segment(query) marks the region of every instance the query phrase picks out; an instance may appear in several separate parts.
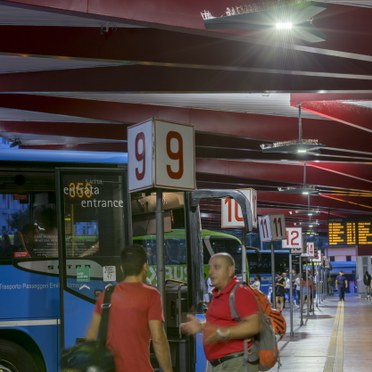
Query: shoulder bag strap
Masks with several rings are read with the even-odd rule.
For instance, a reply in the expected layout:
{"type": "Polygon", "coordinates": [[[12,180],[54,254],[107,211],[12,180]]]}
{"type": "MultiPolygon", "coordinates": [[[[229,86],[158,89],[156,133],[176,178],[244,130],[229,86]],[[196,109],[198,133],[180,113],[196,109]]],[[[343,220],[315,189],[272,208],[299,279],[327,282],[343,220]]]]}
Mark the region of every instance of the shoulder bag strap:
{"type": "Polygon", "coordinates": [[[237,311],[235,304],[235,299],[237,287],[240,286],[240,283],[236,283],[232,289],[230,293],[229,300],[230,311],[232,319],[237,320],[235,321],[240,321],[241,319],[237,311]]]}
{"type": "MultiPolygon", "coordinates": [[[[250,339],[243,339],[244,349],[244,372],[248,372],[248,362],[256,362],[259,358],[258,354],[258,350],[257,346],[255,342],[255,338],[254,337],[250,339]],[[249,342],[252,344],[249,346],[249,342]]],[[[241,286],[241,283],[237,283],[233,288],[231,292],[230,291],[229,301],[231,316],[233,319],[239,322],[241,319],[237,311],[235,303],[236,292],[237,288],[241,286]]],[[[262,317],[262,311],[255,297],[258,306],[259,312],[259,316],[262,317]]]]}
{"type": "Polygon", "coordinates": [[[101,315],[101,319],[98,332],[97,341],[98,344],[104,345],[106,344],[107,332],[108,320],[109,316],[109,312],[111,305],[111,296],[114,290],[115,286],[111,285],[110,286],[106,288],[103,302],[101,306],[102,310],[101,315]]]}

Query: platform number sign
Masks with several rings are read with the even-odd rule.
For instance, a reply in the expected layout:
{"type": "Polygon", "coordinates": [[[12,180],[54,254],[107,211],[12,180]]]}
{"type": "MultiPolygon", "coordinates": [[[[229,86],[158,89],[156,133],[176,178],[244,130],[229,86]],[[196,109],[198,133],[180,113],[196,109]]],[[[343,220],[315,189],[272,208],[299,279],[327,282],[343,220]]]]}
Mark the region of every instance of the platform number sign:
{"type": "Polygon", "coordinates": [[[288,248],[292,250],[292,253],[302,253],[303,246],[302,229],[301,227],[297,228],[297,227],[293,228],[286,228],[286,237],[287,238],[282,241],[282,248],[288,248]]]}
{"type": "Polygon", "coordinates": [[[128,128],[128,173],[129,191],[144,189],[151,187],[153,183],[152,155],[153,151],[153,125],[152,121],[150,121],[142,124],[133,126],[128,128]]]}
{"type": "Polygon", "coordinates": [[[146,122],[128,127],[128,183],[130,192],[151,188],[158,188],[184,190],[191,190],[195,189],[195,167],[194,130],[192,126],[177,124],[155,119],[152,119],[146,122]]]}
{"type": "Polygon", "coordinates": [[[260,238],[262,242],[268,242],[272,241],[272,237],[270,223],[270,217],[267,215],[258,218],[259,226],[260,238]]]}
{"type": "Polygon", "coordinates": [[[259,217],[258,221],[261,241],[264,242],[274,241],[281,240],[285,238],[285,230],[286,232],[285,224],[285,220],[284,215],[267,215],[265,216],[259,217]]]}
{"type": "Polygon", "coordinates": [[[307,242],[306,244],[306,248],[308,257],[315,257],[315,246],[314,242],[307,242]]]}
{"type": "Polygon", "coordinates": [[[286,230],[285,224],[285,220],[284,215],[270,215],[270,219],[272,232],[272,239],[276,241],[277,240],[282,240],[285,236],[285,228],[286,230]]]}
{"type": "MultiPolygon", "coordinates": [[[[231,198],[221,198],[221,228],[235,228],[244,227],[244,221],[242,212],[239,203],[235,200],[231,198]]],[[[252,227],[257,228],[257,191],[251,188],[249,189],[239,189],[246,197],[249,202],[252,215],[252,227]]]]}

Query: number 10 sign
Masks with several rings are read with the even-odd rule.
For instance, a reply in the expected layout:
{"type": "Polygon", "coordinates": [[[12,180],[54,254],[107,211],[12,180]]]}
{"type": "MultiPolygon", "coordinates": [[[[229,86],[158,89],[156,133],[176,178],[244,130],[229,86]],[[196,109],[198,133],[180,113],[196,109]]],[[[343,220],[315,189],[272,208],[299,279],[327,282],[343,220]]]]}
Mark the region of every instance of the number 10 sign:
{"type": "Polygon", "coordinates": [[[194,140],[194,128],[191,126],[171,123],[156,119],[152,119],[146,122],[128,127],[128,187],[130,192],[155,187],[159,188],[183,190],[191,190],[195,189],[195,163],[194,140]]]}

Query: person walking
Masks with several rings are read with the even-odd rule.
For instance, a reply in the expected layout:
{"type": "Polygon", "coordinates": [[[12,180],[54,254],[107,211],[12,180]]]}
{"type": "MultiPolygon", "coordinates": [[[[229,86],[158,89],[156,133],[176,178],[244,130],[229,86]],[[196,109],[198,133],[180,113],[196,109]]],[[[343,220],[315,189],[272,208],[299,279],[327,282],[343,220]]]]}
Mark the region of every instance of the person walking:
{"type": "Polygon", "coordinates": [[[301,296],[301,280],[300,275],[297,275],[295,279],[295,284],[296,300],[295,304],[299,307],[300,306],[302,301],[301,296]]]}
{"type": "Polygon", "coordinates": [[[292,292],[292,302],[295,306],[297,303],[297,297],[296,286],[295,281],[296,283],[297,274],[295,269],[292,269],[291,274],[292,292]]]}
{"type": "Polygon", "coordinates": [[[366,299],[369,300],[371,299],[372,280],[371,276],[368,271],[366,271],[363,277],[363,282],[365,286],[366,295],[366,299]]]}
{"type": "Polygon", "coordinates": [[[313,284],[309,271],[307,273],[305,272],[302,273],[301,283],[302,291],[302,297],[300,307],[301,305],[301,311],[304,311],[304,306],[306,303],[308,312],[312,310],[312,300],[313,284]]]}
{"type": "MultiPolygon", "coordinates": [[[[149,347],[151,339],[158,363],[164,372],[172,372],[172,366],[169,345],[164,328],[164,317],[162,307],[161,295],[157,289],[144,283],[149,269],[146,253],[142,246],[132,245],[125,248],[121,253],[121,265],[124,275],[124,280],[116,285],[112,295],[107,340],[107,345],[114,355],[116,372],[138,371],[145,372],[154,372],[150,362],[149,347]]],[[[95,306],[92,319],[86,335],[87,340],[96,340],[101,318],[101,306],[103,302],[104,292],[98,298],[95,306]]]]}
{"type": "Polygon", "coordinates": [[[181,324],[181,331],[189,335],[193,335],[199,332],[203,332],[203,339],[204,349],[206,357],[209,362],[209,366],[213,372],[220,372],[224,371],[235,372],[240,372],[244,371],[253,372],[257,372],[259,367],[258,361],[245,360],[244,353],[244,340],[249,339],[259,333],[260,328],[258,306],[254,293],[248,286],[239,286],[236,290],[235,298],[237,311],[240,315],[241,321],[234,320],[230,311],[230,305],[229,300],[231,291],[238,282],[238,280],[235,276],[235,263],[233,257],[227,253],[217,253],[210,258],[209,265],[209,275],[212,281],[214,287],[213,292],[213,297],[206,314],[206,322],[201,322],[193,315],[189,314],[187,322],[181,324]]]}
{"type": "Polygon", "coordinates": [[[275,283],[275,290],[276,302],[276,306],[277,310],[282,311],[284,307],[285,284],[287,282],[286,281],[284,277],[281,273],[278,273],[275,283]]]}
{"type": "Polygon", "coordinates": [[[287,300],[290,305],[290,280],[287,273],[285,272],[284,271],[282,275],[285,281],[284,291],[284,295],[283,308],[285,308],[285,304],[287,300]]]}
{"type": "Polygon", "coordinates": [[[336,283],[336,288],[339,292],[339,301],[344,301],[345,293],[345,289],[349,288],[348,287],[348,283],[347,280],[342,271],[340,271],[338,276],[336,278],[335,285],[336,283]]]}

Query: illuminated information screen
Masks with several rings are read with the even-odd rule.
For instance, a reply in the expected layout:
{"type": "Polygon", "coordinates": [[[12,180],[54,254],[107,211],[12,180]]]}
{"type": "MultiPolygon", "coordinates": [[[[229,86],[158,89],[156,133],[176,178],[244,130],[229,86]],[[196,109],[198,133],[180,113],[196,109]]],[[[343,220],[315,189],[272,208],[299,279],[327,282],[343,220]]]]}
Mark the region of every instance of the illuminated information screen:
{"type": "Polygon", "coordinates": [[[357,230],[358,236],[358,244],[363,245],[365,245],[372,244],[372,221],[366,221],[362,222],[358,222],[358,232],[357,230]]]}
{"type": "Polygon", "coordinates": [[[370,220],[359,221],[343,220],[330,220],[328,223],[328,231],[329,245],[354,245],[358,244],[363,245],[372,245],[372,219],[370,220]]]}

